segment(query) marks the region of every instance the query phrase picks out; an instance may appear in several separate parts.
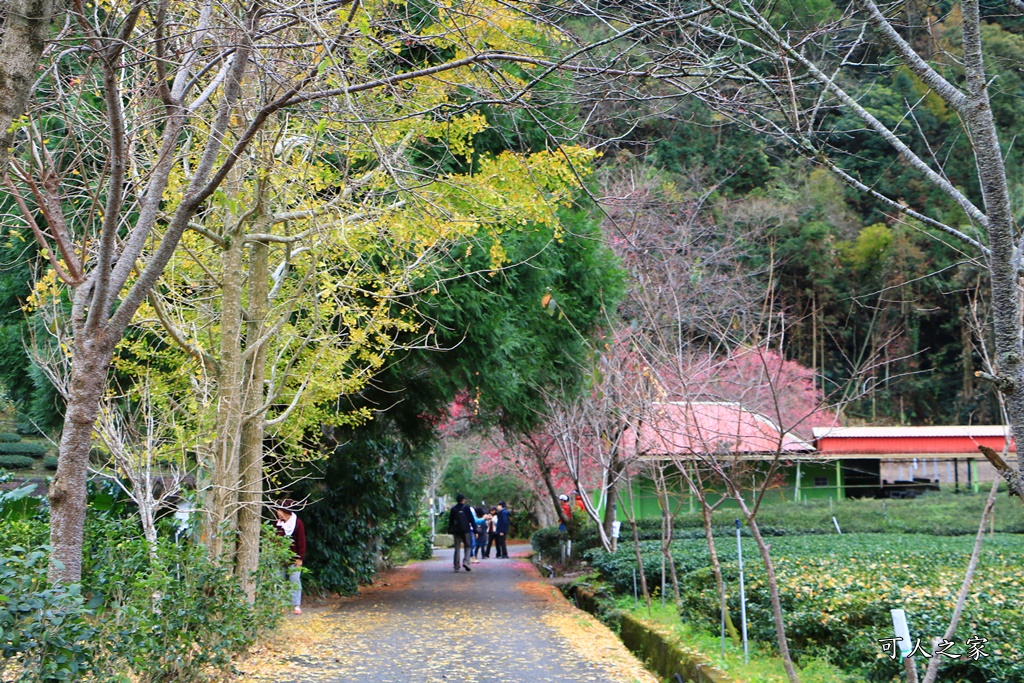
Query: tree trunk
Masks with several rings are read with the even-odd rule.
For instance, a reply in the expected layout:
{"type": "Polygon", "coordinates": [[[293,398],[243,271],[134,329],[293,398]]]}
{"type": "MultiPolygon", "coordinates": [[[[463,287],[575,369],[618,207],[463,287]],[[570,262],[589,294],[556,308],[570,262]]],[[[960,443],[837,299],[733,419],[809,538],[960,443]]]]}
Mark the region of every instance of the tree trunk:
{"type": "Polygon", "coordinates": [[[631,527],[634,544],[634,550],[641,591],[649,610],[651,606],[651,601],[641,554],[639,534],[635,511],[633,508],[633,496],[632,487],[628,485],[627,489],[630,497],[630,504],[628,510],[628,519],[631,527]]]}
{"type": "Polygon", "coordinates": [[[559,496],[553,482],[551,468],[546,459],[546,453],[540,449],[528,444],[526,447],[533,456],[537,466],[538,470],[541,474],[543,481],[558,520],[565,524],[567,528],[571,527],[572,519],[566,516],[559,500],[559,496]]]}
{"type": "Polygon", "coordinates": [[[761,554],[766,571],[774,622],[776,628],[778,648],[788,677],[791,683],[800,683],[788,646],[788,642],[785,631],[785,625],[777,579],[774,569],[774,564],[768,547],[760,533],[755,517],[751,513],[737,491],[736,498],[748,522],[748,526],[761,554]]]}
{"type": "Polygon", "coordinates": [[[706,503],[702,495],[701,498],[701,509],[704,526],[705,534],[708,546],[710,559],[719,597],[721,599],[725,592],[725,589],[721,566],[717,553],[716,545],[713,534],[711,509],[706,503]]]}
{"type": "MultiPolygon", "coordinates": [[[[616,507],[615,502],[617,498],[618,486],[618,482],[621,475],[622,467],[621,461],[618,456],[618,450],[616,449],[608,469],[608,474],[609,478],[605,496],[606,502],[603,519],[603,526],[605,537],[612,539],[613,523],[616,519],[616,507]]],[[[615,544],[615,539],[611,542],[615,544]]]]}
{"type": "Polygon", "coordinates": [[[53,7],[53,0],[12,0],[7,6],[3,19],[3,38],[0,44],[0,171],[6,173],[9,156],[15,134],[11,124],[24,113],[28,101],[32,94],[32,88],[39,75],[39,63],[47,38],[53,7]]]}
{"type": "Polygon", "coordinates": [[[61,437],[57,470],[49,491],[51,560],[49,570],[50,584],[71,584],[81,581],[84,524],[87,504],[86,483],[93,432],[113,350],[93,343],[81,343],[73,357],[64,426],[61,437]]]}
{"type": "Polygon", "coordinates": [[[671,549],[673,538],[674,515],[671,510],[671,500],[668,493],[667,483],[663,469],[659,468],[658,479],[660,491],[663,523],[662,536],[662,553],[668,566],[676,604],[680,604],[680,594],[677,574],[671,549]]]}
{"type": "Polygon", "coordinates": [[[634,543],[635,558],[636,560],[641,592],[649,610],[651,606],[651,600],[647,584],[640,546],[638,527],[635,516],[631,515],[629,520],[631,526],[634,543]]]}
{"type": "Polygon", "coordinates": [[[225,544],[225,535],[236,531],[239,478],[239,454],[242,413],[241,385],[242,381],[241,337],[242,317],[242,282],[243,242],[240,229],[230,236],[228,245],[223,254],[220,333],[221,341],[219,370],[217,378],[217,410],[213,458],[210,484],[207,496],[207,517],[205,537],[211,557],[233,562],[235,543],[225,544]]]}
{"type": "MultiPolygon", "coordinates": [[[[1007,410],[1015,438],[1021,443],[1024,438],[1024,348],[1021,337],[1022,324],[1018,290],[1019,268],[1013,216],[1002,154],[987,91],[988,85],[982,54],[978,0],[967,0],[962,3],[965,81],[969,92],[966,122],[971,135],[988,225],[992,298],[997,371],[1002,382],[999,388],[1005,396],[1007,410]]],[[[1011,488],[1024,499],[1024,459],[1018,459],[1018,471],[1003,473],[1011,488]]]]}
{"type": "Polygon", "coordinates": [[[239,464],[240,468],[239,512],[238,516],[239,538],[236,571],[249,604],[254,603],[256,586],[254,576],[259,564],[263,463],[264,416],[261,409],[265,399],[263,391],[267,345],[258,341],[264,332],[268,303],[268,247],[264,242],[253,243],[250,259],[247,340],[246,348],[251,354],[247,367],[244,400],[246,417],[242,427],[239,464]],[[253,344],[261,344],[254,350],[253,344]]]}

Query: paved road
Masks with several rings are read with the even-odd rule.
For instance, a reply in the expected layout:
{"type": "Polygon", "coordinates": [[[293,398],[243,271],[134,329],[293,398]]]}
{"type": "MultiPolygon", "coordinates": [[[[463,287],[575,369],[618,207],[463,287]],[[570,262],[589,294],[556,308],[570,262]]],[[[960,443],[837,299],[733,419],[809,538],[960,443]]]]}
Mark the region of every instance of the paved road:
{"type": "Polygon", "coordinates": [[[616,657],[621,663],[620,643],[609,643],[613,636],[595,633],[604,627],[570,608],[542,582],[522,555],[527,547],[512,547],[510,560],[488,559],[472,565],[472,572],[452,572],[451,550],[437,552],[435,558],[408,570],[413,580],[397,580],[394,588],[375,591],[326,613],[300,617],[290,625],[307,628],[306,636],[288,636],[298,644],[272,672],[242,678],[247,681],[274,679],[280,683],[551,683],[630,683],[638,677],[611,663],[616,657]],[[573,630],[586,632],[578,637],[573,630]]]}

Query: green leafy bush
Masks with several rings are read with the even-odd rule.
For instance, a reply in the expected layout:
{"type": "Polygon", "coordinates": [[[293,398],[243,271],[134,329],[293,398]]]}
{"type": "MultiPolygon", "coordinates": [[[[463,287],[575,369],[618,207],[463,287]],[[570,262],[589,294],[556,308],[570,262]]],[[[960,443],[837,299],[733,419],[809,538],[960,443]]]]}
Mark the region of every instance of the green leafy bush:
{"type": "MultiPolygon", "coordinates": [[[[36,489],[36,484],[29,483],[12,489],[0,489],[0,517],[7,520],[28,518],[33,515],[39,506],[40,500],[32,495],[36,489]]],[[[12,474],[0,472],[0,484],[10,482],[13,478],[12,474]]],[[[32,547],[37,544],[12,543],[8,545],[25,545],[32,547]]],[[[5,547],[1,543],[0,547],[5,547]]]]}
{"type": "MultiPolygon", "coordinates": [[[[559,541],[565,539],[567,534],[559,531],[558,527],[549,527],[537,531],[531,538],[532,547],[546,557],[553,557],[559,553],[559,541]]],[[[581,520],[573,539],[574,546],[573,551],[575,555],[582,555],[589,551],[601,548],[600,538],[594,524],[588,520],[581,520]]],[[[660,541],[662,533],[661,518],[649,518],[637,520],[637,532],[641,541],[660,541]]],[[[678,540],[689,539],[705,539],[703,526],[696,527],[684,526],[677,522],[673,532],[673,538],[678,540]]],[[[622,522],[620,544],[632,544],[632,528],[628,522],[622,522]]],[[[717,537],[734,534],[734,525],[721,524],[713,531],[717,537]]],[[[761,526],[762,535],[771,537],[784,535],[786,531],[770,526],[761,526]]],[[[749,536],[749,531],[744,527],[742,531],[744,536],[749,536]]]]}
{"type": "Polygon", "coordinates": [[[119,554],[123,564],[104,575],[104,585],[109,591],[99,612],[104,638],[109,644],[106,668],[116,670],[126,665],[140,681],[154,683],[168,681],[184,683],[207,680],[212,672],[228,670],[233,657],[245,651],[259,635],[275,625],[283,612],[286,591],[280,569],[284,565],[282,553],[273,549],[281,546],[275,539],[267,537],[265,547],[267,551],[261,569],[258,608],[248,605],[237,581],[228,568],[209,559],[203,547],[189,543],[176,544],[169,539],[160,542],[156,560],[150,564],[145,561],[146,549],[136,540],[123,541],[119,554]],[[129,562],[139,559],[146,570],[129,562]]]}
{"type": "Polygon", "coordinates": [[[43,460],[44,467],[49,470],[56,470],[58,463],[58,457],[55,455],[46,455],[43,460]]]}
{"type": "Polygon", "coordinates": [[[46,444],[29,442],[20,442],[16,443],[4,442],[0,442],[0,455],[44,455],[50,452],[50,448],[46,444]]]}
{"type": "Polygon", "coordinates": [[[21,436],[17,434],[9,433],[0,433],[0,443],[15,443],[21,441],[21,436]]]}
{"type": "Polygon", "coordinates": [[[46,576],[48,560],[48,549],[42,548],[28,552],[19,545],[10,549],[13,555],[0,558],[0,652],[4,656],[0,663],[0,673],[13,662],[21,669],[16,681],[22,682],[45,681],[73,681],[89,670],[93,653],[91,641],[96,631],[78,584],[67,586],[49,587],[46,576]]]}
{"type": "MultiPolygon", "coordinates": [[[[261,634],[274,627],[282,617],[289,593],[282,569],[290,557],[289,540],[278,537],[269,525],[264,527],[255,606],[247,604],[238,583],[228,568],[209,559],[204,548],[185,539],[175,543],[170,519],[160,522],[160,538],[154,558],[129,505],[113,486],[90,485],[90,513],[86,520],[82,584],[63,592],[46,592],[46,553],[32,553],[30,563],[16,557],[0,559],[0,595],[30,595],[42,615],[26,625],[11,626],[11,619],[3,620],[3,609],[26,602],[0,599],[0,647],[4,647],[4,662],[24,681],[78,680],[88,672],[99,681],[131,680],[140,683],[186,683],[208,680],[229,668],[232,658],[245,651],[261,634]],[[17,643],[13,644],[15,632],[26,634],[17,643]],[[65,676],[62,666],[73,673],[65,676]]],[[[31,517],[7,519],[0,526],[0,548],[45,539],[49,531],[44,508],[31,517]]],[[[5,509],[0,493],[0,514],[5,509]]]]}
{"type": "Polygon", "coordinates": [[[12,469],[24,469],[33,467],[35,463],[34,459],[31,457],[19,455],[0,455],[0,467],[12,469]]]}
{"type": "Polygon", "coordinates": [[[46,522],[36,519],[14,518],[0,520],[0,548],[11,548],[16,546],[27,547],[38,547],[47,543],[49,536],[49,526],[46,522]]]}
{"type": "Polygon", "coordinates": [[[414,527],[390,549],[389,560],[396,565],[411,561],[424,560],[430,559],[433,555],[433,545],[430,530],[429,518],[420,517],[414,527]]]}
{"type": "Polygon", "coordinates": [[[262,531],[260,564],[257,574],[257,604],[249,605],[229,567],[209,559],[205,548],[186,539],[175,543],[170,519],[161,524],[156,556],[152,557],[135,516],[122,516],[121,500],[102,487],[94,489],[94,501],[108,509],[93,514],[87,521],[83,588],[96,610],[103,648],[102,657],[97,656],[96,669],[112,677],[116,671],[130,670],[139,683],[188,683],[205,680],[229,668],[232,658],[244,652],[262,634],[275,626],[283,615],[288,596],[286,580],[281,571],[287,561],[289,541],[280,539],[268,524],[262,531]]]}

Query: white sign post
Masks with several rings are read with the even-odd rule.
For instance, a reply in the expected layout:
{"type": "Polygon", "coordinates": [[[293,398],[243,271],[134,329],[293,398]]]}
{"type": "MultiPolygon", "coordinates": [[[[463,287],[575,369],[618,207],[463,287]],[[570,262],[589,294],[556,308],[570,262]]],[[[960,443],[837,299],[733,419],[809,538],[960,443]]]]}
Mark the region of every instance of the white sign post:
{"type": "Polygon", "coordinates": [[[908,683],[918,683],[918,675],[914,659],[908,656],[912,650],[912,646],[907,619],[904,610],[900,609],[891,609],[891,612],[895,635],[899,639],[896,643],[900,649],[902,659],[907,675],[907,679],[908,683]]]}
{"type": "Polygon", "coordinates": [[[907,620],[904,609],[891,609],[891,614],[896,637],[900,639],[897,643],[901,653],[901,660],[907,656],[911,651],[912,647],[907,620]]]}

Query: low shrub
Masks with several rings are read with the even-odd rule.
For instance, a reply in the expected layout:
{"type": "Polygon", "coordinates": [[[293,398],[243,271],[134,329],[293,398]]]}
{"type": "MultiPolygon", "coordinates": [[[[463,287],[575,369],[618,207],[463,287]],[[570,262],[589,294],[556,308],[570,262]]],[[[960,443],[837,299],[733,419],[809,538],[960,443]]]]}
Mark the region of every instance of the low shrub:
{"type": "MultiPolygon", "coordinates": [[[[564,532],[560,526],[556,526],[539,529],[530,536],[531,547],[544,557],[550,558],[557,557],[560,553],[560,544],[566,540],[573,540],[574,555],[578,555],[584,551],[600,547],[600,537],[596,526],[588,515],[583,510],[575,509],[573,514],[572,523],[564,532]]],[[[641,523],[648,524],[646,519],[641,523]]],[[[659,522],[659,536],[660,534],[660,520],[659,522]]]]}
{"type": "MultiPolygon", "coordinates": [[[[255,605],[249,605],[230,569],[209,558],[204,548],[184,538],[175,543],[171,519],[160,521],[160,538],[154,557],[142,536],[138,520],[102,487],[91,486],[83,556],[83,580],[81,585],[51,592],[46,586],[47,553],[43,550],[0,560],[0,645],[5,663],[19,683],[79,680],[91,673],[94,680],[145,683],[189,683],[210,680],[227,671],[233,659],[281,620],[288,597],[287,582],[282,570],[290,559],[289,539],[277,536],[268,524],[263,530],[255,605]]],[[[0,526],[0,548],[44,541],[49,532],[44,508],[30,518],[7,519],[0,526]]]]}
{"type": "Polygon", "coordinates": [[[0,455],[0,467],[11,469],[25,469],[32,468],[36,462],[32,457],[20,455],[0,455]]]}
{"type": "Polygon", "coordinates": [[[114,554],[118,563],[90,582],[97,590],[105,589],[106,593],[96,593],[93,600],[104,600],[98,612],[103,638],[107,643],[103,669],[111,672],[129,668],[141,683],[171,682],[184,683],[208,680],[213,672],[227,672],[233,658],[248,649],[259,635],[276,625],[283,613],[287,594],[281,569],[285,564],[287,548],[268,527],[264,534],[256,606],[249,605],[230,569],[210,559],[202,546],[186,542],[178,544],[169,539],[161,540],[155,560],[148,561],[148,546],[138,538],[123,541],[114,554]]]}
{"type": "Polygon", "coordinates": [[[22,437],[20,435],[12,433],[6,433],[0,432],[0,443],[13,443],[20,442],[22,437]]]}
{"type": "Polygon", "coordinates": [[[19,442],[15,443],[7,442],[0,442],[0,455],[31,455],[35,456],[44,455],[50,452],[50,448],[46,444],[31,442],[19,442]]]}
{"type": "Polygon", "coordinates": [[[43,460],[44,467],[49,470],[56,470],[58,465],[58,457],[55,455],[46,455],[43,460]]]}
{"type": "Polygon", "coordinates": [[[47,544],[49,536],[49,524],[44,520],[20,518],[7,518],[0,521],[0,548],[11,548],[17,546],[32,548],[47,544]]]}
{"type": "MultiPolygon", "coordinates": [[[[567,537],[566,532],[560,532],[558,527],[548,527],[537,531],[531,538],[532,547],[546,557],[553,557],[559,553],[559,543],[567,537]]],[[[601,549],[600,537],[594,525],[591,523],[584,526],[575,534],[573,551],[575,555],[584,555],[589,551],[601,549]]],[[[662,530],[660,517],[651,519],[641,519],[637,521],[637,534],[641,542],[661,540],[662,530]]],[[[698,527],[682,526],[678,521],[673,531],[673,538],[677,540],[705,538],[705,532],[702,525],[698,527]]],[[[633,533],[631,525],[627,522],[622,522],[619,545],[633,543],[633,533]]],[[[763,536],[771,537],[785,535],[785,530],[770,526],[761,526],[761,532],[763,536]]],[[[714,529],[715,537],[721,537],[734,534],[734,526],[721,524],[714,529]]],[[[742,530],[743,536],[749,536],[749,531],[745,526],[742,530]]]]}
{"type": "MultiPolygon", "coordinates": [[[[943,536],[975,535],[987,495],[965,491],[959,494],[948,491],[927,493],[915,499],[902,500],[888,499],[847,499],[835,501],[815,500],[803,503],[785,502],[762,506],[757,519],[761,526],[783,531],[787,534],[834,534],[835,528],[832,517],[836,519],[844,533],[904,533],[943,536]]],[[[994,516],[995,530],[1007,533],[1024,533],[1024,507],[1012,498],[1000,495],[994,516]]],[[[738,515],[735,509],[720,508],[714,513],[713,524],[716,529],[728,527],[738,515]]],[[[700,514],[687,514],[678,515],[675,528],[702,528],[700,514]]]]}
{"type": "Polygon", "coordinates": [[[429,520],[421,517],[415,526],[395,545],[390,548],[387,558],[388,563],[394,565],[400,565],[407,562],[430,559],[433,555],[433,545],[431,536],[429,520]]]}
{"type": "Polygon", "coordinates": [[[9,666],[16,663],[20,670],[17,681],[73,681],[89,670],[93,654],[93,636],[97,631],[78,585],[50,587],[47,581],[48,550],[41,548],[29,552],[18,545],[10,549],[12,555],[0,558],[0,654],[0,675],[9,666]]]}

